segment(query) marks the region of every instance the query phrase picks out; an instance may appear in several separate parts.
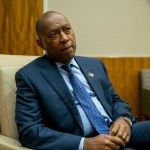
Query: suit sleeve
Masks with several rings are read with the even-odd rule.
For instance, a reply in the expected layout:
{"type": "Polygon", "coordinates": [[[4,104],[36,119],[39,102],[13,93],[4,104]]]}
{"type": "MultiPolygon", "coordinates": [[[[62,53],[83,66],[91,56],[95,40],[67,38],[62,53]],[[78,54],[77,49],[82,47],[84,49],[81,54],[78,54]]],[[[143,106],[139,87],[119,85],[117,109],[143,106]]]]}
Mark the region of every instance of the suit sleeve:
{"type": "Polygon", "coordinates": [[[80,141],[82,137],[75,135],[67,133],[60,132],[47,127],[42,123],[43,118],[42,117],[42,113],[40,105],[40,103],[38,100],[39,95],[37,93],[35,89],[36,89],[27,79],[24,75],[23,72],[17,72],[15,77],[16,81],[17,90],[16,93],[16,115],[15,117],[17,125],[19,136],[19,140],[22,145],[29,148],[39,150],[78,150],[80,142],[80,141]]]}

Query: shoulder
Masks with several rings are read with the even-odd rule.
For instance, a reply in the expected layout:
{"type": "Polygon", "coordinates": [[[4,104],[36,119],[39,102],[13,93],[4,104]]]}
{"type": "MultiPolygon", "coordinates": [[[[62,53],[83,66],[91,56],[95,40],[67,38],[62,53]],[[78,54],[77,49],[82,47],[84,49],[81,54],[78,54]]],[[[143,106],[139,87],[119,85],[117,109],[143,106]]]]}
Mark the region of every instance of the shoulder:
{"type": "Polygon", "coordinates": [[[41,57],[39,57],[33,60],[27,64],[22,67],[22,68],[18,71],[23,70],[32,66],[34,66],[39,63],[43,56],[41,57]]]}
{"type": "Polygon", "coordinates": [[[75,59],[80,66],[88,68],[92,70],[97,70],[97,72],[102,72],[100,73],[105,72],[103,73],[107,74],[107,69],[105,65],[102,60],[101,60],[98,58],[90,57],[76,56],[75,59]]]}
{"type": "Polygon", "coordinates": [[[39,70],[39,69],[45,58],[43,57],[45,56],[39,56],[39,57],[35,59],[27,64],[21,67],[16,73],[17,74],[24,73],[27,74],[25,73],[30,74],[32,73],[32,74],[38,70],[39,70]]]}
{"type": "Polygon", "coordinates": [[[75,59],[81,61],[85,62],[89,62],[102,63],[102,62],[99,58],[91,57],[79,56],[75,56],[75,59]]]}
{"type": "Polygon", "coordinates": [[[105,67],[105,66],[103,62],[98,58],[93,57],[89,57],[79,56],[75,56],[75,59],[77,62],[82,64],[83,63],[87,65],[88,65],[92,66],[90,65],[94,66],[98,66],[106,68],[105,67]]]}

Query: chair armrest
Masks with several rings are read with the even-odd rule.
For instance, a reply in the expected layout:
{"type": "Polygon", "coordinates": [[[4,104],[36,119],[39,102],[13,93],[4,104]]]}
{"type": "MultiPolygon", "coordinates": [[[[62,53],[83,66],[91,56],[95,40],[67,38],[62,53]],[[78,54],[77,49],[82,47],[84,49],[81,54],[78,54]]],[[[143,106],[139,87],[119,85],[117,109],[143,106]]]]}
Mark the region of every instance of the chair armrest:
{"type": "Polygon", "coordinates": [[[142,97],[141,102],[142,106],[142,110],[144,114],[148,117],[150,117],[150,88],[148,89],[142,89],[142,94],[141,92],[142,96],[141,94],[142,97]]]}
{"type": "Polygon", "coordinates": [[[148,101],[149,100],[150,102],[150,88],[146,88],[148,89],[142,89],[142,94],[141,92],[142,96],[142,100],[143,100],[146,101],[144,100],[148,101]]]}
{"type": "Polygon", "coordinates": [[[2,135],[0,133],[0,150],[32,150],[27,148],[21,146],[21,145],[18,140],[13,139],[2,135]]]}

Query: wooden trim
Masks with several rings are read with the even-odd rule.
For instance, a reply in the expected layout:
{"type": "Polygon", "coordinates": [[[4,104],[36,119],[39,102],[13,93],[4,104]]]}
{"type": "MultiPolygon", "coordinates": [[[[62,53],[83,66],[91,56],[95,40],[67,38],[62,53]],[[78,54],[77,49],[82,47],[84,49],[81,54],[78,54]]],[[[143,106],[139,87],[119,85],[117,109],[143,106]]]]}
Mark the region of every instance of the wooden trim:
{"type": "Polygon", "coordinates": [[[35,23],[37,19],[43,12],[43,0],[0,0],[0,11],[1,9],[0,18],[0,45],[0,54],[7,54],[26,55],[40,55],[44,52],[37,46],[36,41],[35,23]]]}
{"type": "Polygon", "coordinates": [[[132,109],[133,114],[141,117],[142,121],[144,118],[143,114],[141,111],[141,94],[140,87],[141,89],[140,73],[141,69],[150,69],[150,58],[136,58],[138,57],[132,58],[106,58],[102,57],[104,58],[98,58],[100,59],[104,62],[107,68],[110,79],[112,82],[116,91],[120,96],[123,99],[129,103],[132,109]]]}

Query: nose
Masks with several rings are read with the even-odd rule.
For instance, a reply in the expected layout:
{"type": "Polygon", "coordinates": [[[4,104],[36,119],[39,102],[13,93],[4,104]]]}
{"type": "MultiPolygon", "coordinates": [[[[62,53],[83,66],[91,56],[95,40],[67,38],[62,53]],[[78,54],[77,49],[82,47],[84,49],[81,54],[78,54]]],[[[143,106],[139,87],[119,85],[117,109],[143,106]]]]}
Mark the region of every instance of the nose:
{"type": "Polygon", "coordinates": [[[61,43],[65,43],[69,41],[69,37],[68,36],[65,32],[61,31],[60,34],[60,39],[61,43]]]}

